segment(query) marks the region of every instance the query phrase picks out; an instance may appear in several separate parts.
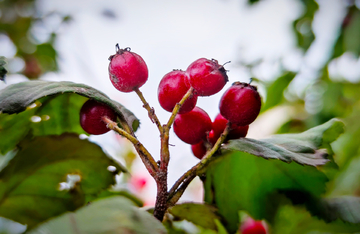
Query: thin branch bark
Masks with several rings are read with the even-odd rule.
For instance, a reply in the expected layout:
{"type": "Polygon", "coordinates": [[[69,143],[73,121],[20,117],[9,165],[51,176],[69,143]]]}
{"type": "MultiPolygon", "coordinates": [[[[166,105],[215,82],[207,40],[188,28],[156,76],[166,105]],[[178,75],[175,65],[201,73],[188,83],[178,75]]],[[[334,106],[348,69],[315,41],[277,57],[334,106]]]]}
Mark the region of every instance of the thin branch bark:
{"type": "Polygon", "coordinates": [[[162,126],[157,116],[156,116],[154,108],[150,107],[150,106],[144,97],[142,93],[139,89],[140,88],[135,88],[134,90],[141,100],[143,104],[143,106],[148,112],[149,118],[150,118],[152,122],[156,124],[159,130],[159,131],[161,135],[163,131],[162,126]]]}
{"type": "Polygon", "coordinates": [[[107,125],[108,128],[115,131],[122,136],[128,139],[134,146],[145,166],[149,172],[152,177],[156,178],[157,174],[156,174],[159,169],[159,168],[156,162],[152,156],[148,151],[137,139],[137,138],[132,135],[124,130],[118,127],[117,123],[108,118],[108,117],[104,116],[102,119],[107,125]]]}

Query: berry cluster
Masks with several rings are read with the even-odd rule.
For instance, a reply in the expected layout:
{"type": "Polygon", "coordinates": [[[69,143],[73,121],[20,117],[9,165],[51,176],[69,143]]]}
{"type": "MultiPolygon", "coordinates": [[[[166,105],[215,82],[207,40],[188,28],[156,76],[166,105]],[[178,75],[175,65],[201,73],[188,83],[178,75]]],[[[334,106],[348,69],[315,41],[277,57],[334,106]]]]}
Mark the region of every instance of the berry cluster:
{"type": "MultiPolygon", "coordinates": [[[[219,106],[220,112],[212,122],[208,114],[202,109],[196,106],[198,97],[205,96],[209,96],[219,92],[229,80],[223,65],[219,65],[218,61],[213,59],[200,58],[189,65],[186,71],[178,70],[174,70],[166,74],[161,80],[158,89],[158,99],[161,106],[167,111],[172,112],[175,107],[191,89],[193,91],[180,108],[174,120],[173,126],[175,134],[183,141],[191,145],[194,155],[200,159],[205,155],[208,150],[212,148],[227,126],[229,126],[229,132],[225,140],[236,139],[246,136],[249,126],[256,118],[260,111],[261,103],[261,99],[257,91],[256,87],[246,83],[236,82],[223,94],[219,106]]],[[[116,89],[122,92],[129,92],[138,90],[148,79],[148,69],[146,64],[142,58],[137,53],[131,52],[129,48],[121,49],[117,46],[117,50],[115,55],[110,56],[109,73],[110,79],[116,89]]],[[[80,112],[80,121],[81,125],[85,131],[91,134],[103,134],[109,130],[106,126],[102,119],[105,116],[113,120],[117,119],[114,111],[108,107],[93,100],[88,100],[84,105],[80,112]]]]}
{"type": "Polygon", "coordinates": [[[191,145],[192,151],[195,156],[200,159],[204,156],[209,149],[213,146],[224,131],[229,122],[230,126],[230,131],[225,141],[246,136],[249,126],[256,118],[260,112],[261,100],[256,88],[247,83],[235,82],[223,95],[220,102],[220,112],[212,123],[208,114],[202,109],[196,106],[198,96],[210,96],[220,91],[225,85],[228,80],[227,74],[223,66],[219,65],[217,61],[201,58],[190,64],[186,71],[178,70],[174,70],[165,75],[160,82],[158,89],[158,99],[161,106],[167,111],[172,112],[174,108],[188,91],[191,86],[194,90],[193,95],[185,101],[175,118],[174,125],[174,133],[183,141],[191,145]]]}

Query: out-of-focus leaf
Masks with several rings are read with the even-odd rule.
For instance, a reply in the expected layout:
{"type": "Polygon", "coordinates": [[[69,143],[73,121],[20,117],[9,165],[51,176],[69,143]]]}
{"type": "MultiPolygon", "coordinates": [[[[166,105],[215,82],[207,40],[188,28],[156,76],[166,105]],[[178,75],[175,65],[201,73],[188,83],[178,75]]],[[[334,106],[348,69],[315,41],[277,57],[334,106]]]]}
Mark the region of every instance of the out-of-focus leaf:
{"type": "Polygon", "coordinates": [[[96,199],[98,199],[110,197],[116,196],[120,196],[125,197],[130,200],[136,205],[139,207],[141,207],[145,204],[139,198],[132,194],[127,191],[118,191],[106,190],[104,191],[103,191],[99,194],[95,195],[97,196],[93,198],[96,199]]]}
{"type": "Polygon", "coordinates": [[[36,137],[32,139],[28,139],[20,143],[19,151],[17,153],[0,172],[0,216],[8,218],[23,224],[27,224],[30,228],[50,218],[61,214],[67,211],[72,211],[86,204],[86,196],[93,197],[110,186],[115,183],[114,173],[107,170],[107,167],[111,165],[116,167],[117,171],[124,171],[125,169],[106,155],[99,146],[86,140],[81,140],[77,135],[71,134],[64,134],[59,136],[36,137]],[[79,178],[77,181],[69,181],[73,177],[79,178]]]}
{"type": "Polygon", "coordinates": [[[334,197],[348,195],[359,195],[360,187],[360,169],[359,171],[360,165],[360,158],[359,156],[355,158],[354,158],[340,171],[335,179],[332,183],[329,189],[330,190],[329,195],[329,196],[334,197]]]}
{"type": "Polygon", "coordinates": [[[103,93],[89,86],[66,81],[60,82],[38,81],[30,81],[28,82],[24,82],[11,85],[0,91],[0,112],[12,114],[24,111],[30,104],[39,99],[46,96],[67,93],[75,93],[90,98],[94,99],[97,101],[105,104],[112,108],[119,116],[123,116],[135,132],[139,125],[139,121],[132,113],[119,103],[110,99],[103,93]]]}
{"type": "Polygon", "coordinates": [[[296,234],[300,233],[304,234],[311,233],[327,233],[331,234],[336,233],[351,233],[360,232],[360,225],[356,224],[347,223],[340,220],[328,223],[315,217],[311,216],[311,214],[303,208],[287,205],[281,207],[277,213],[271,233],[276,234],[296,234]]]}
{"type": "Polygon", "coordinates": [[[293,28],[296,35],[297,39],[298,46],[305,50],[306,51],[310,46],[314,40],[315,38],[314,34],[312,30],[312,25],[311,25],[315,14],[319,7],[316,1],[314,0],[301,0],[301,1],[304,5],[304,12],[302,16],[293,22],[293,28]]]}
{"type": "Polygon", "coordinates": [[[342,196],[343,197],[328,198],[324,198],[312,201],[306,204],[307,209],[314,215],[328,222],[332,222],[338,219],[348,223],[358,224],[359,229],[360,227],[360,197],[342,196]]]}
{"type": "Polygon", "coordinates": [[[345,47],[346,51],[349,51],[355,53],[358,57],[360,54],[360,10],[358,9],[354,12],[350,23],[346,28],[344,32],[344,39],[345,47]]]}
{"type": "Polygon", "coordinates": [[[252,5],[259,2],[261,0],[248,0],[248,4],[251,5],[252,5]]]}
{"type": "Polygon", "coordinates": [[[241,152],[234,152],[226,155],[222,155],[218,161],[208,167],[206,175],[205,188],[205,201],[217,207],[220,215],[225,218],[227,227],[230,233],[236,231],[239,225],[238,210],[246,210],[250,215],[256,219],[266,219],[271,220],[278,206],[279,200],[282,197],[276,192],[287,190],[297,191],[310,194],[316,198],[325,192],[325,184],[328,180],[325,175],[314,167],[306,166],[302,166],[293,162],[289,164],[276,160],[268,160],[245,153],[241,152]]]}
{"type": "Polygon", "coordinates": [[[291,72],[287,72],[287,73],[277,79],[271,84],[267,87],[267,96],[265,104],[264,104],[261,109],[261,113],[281,103],[284,99],[283,93],[284,91],[288,86],[291,81],[292,81],[296,74],[291,72]]]}
{"type": "Polygon", "coordinates": [[[360,53],[360,10],[354,5],[350,7],[349,6],[347,14],[344,19],[343,22],[340,32],[339,36],[335,44],[333,53],[332,58],[336,58],[340,56],[347,51],[355,54],[359,57],[360,53]]]}
{"type": "Polygon", "coordinates": [[[217,226],[215,222],[216,219],[220,219],[220,217],[216,214],[216,210],[215,208],[205,204],[188,203],[184,203],[175,206],[169,209],[169,212],[173,215],[178,219],[182,220],[184,219],[204,228],[206,228],[216,230],[217,226]]]}
{"type": "Polygon", "coordinates": [[[328,148],[330,143],[334,141],[344,130],[344,124],[340,121],[336,119],[333,119],[321,125],[308,130],[302,133],[296,134],[284,134],[274,135],[267,139],[262,139],[261,141],[248,138],[241,138],[237,140],[232,140],[229,144],[224,146],[223,148],[233,150],[245,152],[261,157],[268,158],[279,159],[286,162],[294,161],[300,164],[315,166],[323,165],[328,161],[326,158],[327,152],[324,148],[328,148]]]}
{"type": "Polygon", "coordinates": [[[131,233],[136,234],[155,233],[153,234],[167,233],[165,227],[155,218],[145,211],[142,211],[136,208],[128,199],[121,197],[110,197],[112,198],[102,199],[92,203],[89,205],[80,209],[74,213],[67,213],[42,225],[28,233],[33,234],[39,233],[44,234],[57,234],[96,233],[124,233],[122,234],[131,233]]]}
{"type": "Polygon", "coordinates": [[[4,57],[0,56],[0,79],[1,81],[5,81],[5,76],[7,73],[7,71],[4,66],[6,64],[5,59],[4,57]]]}

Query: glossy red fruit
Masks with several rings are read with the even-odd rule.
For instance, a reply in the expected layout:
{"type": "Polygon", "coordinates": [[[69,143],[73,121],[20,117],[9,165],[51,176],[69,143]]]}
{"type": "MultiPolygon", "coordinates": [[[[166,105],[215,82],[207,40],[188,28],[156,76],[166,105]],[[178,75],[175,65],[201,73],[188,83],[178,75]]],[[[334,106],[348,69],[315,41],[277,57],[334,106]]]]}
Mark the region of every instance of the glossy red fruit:
{"type": "MultiPolygon", "coordinates": [[[[216,117],[212,124],[212,128],[216,139],[220,137],[221,133],[222,134],[226,127],[228,122],[228,120],[226,119],[219,113],[216,117]]],[[[241,126],[235,125],[237,124],[232,124],[231,127],[231,129],[227,136],[227,140],[233,139],[237,139],[246,136],[248,131],[249,125],[241,126]]]]}
{"type": "Polygon", "coordinates": [[[80,111],[80,124],[84,131],[85,131],[90,134],[97,135],[103,134],[109,131],[110,129],[106,127],[106,124],[102,121],[102,117],[105,116],[114,121],[116,121],[116,114],[111,108],[104,104],[98,102],[92,99],[89,99],[89,100],[85,102],[80,111]]]}
{"type": "MultiPolygon", "coordinates": [[[[188,77],[185,71],[177,70],[173,70],[165,75],[160,82],[158,89],[158,99],[161,106],[167,111],[172,112],[176,104],[180,101],[190,88],[190,83],[189,85],[188,77]]],[[[180,109],[179,114],[183,114],[188,112],[192,110],[196,105],[197,100],[197,96],[193,94],[193,96],[187,99],[184,103],[180,109]]]]}
{"type": "Polygon", "coordinates": [[[174,124],[174,131],[177,136],[183,141],[191,145],[199,143],[201,140],[205,140],[207,133],[211,131],[212,124],[209,115],[205,111],[198,107],[196,107],[191,111],[184,114],[179,114],[175,117],[174,124]]]}
{"type": "Polygon", "coordinates": [[[247,83],[235,82],[223,95],[220,101],[219,109],[222,116],[232,123],[241,126],[249,125],[256,119],[259,114],[261,106],[261,99],[258,92],[256,87],[251,85],[247,83]]]}
{"type": "Polygon", "coordinates": [[[202,159],[205,155],[207,151],[204,141],[202,141],[196,144],[192,145],[191,144],[191,148],[194,155],[196,157],[199,159],[202,159]]]}
{"type": "Polygon", "coordinates": [[[218,64],[218,61],[213,59],[211,60],[204,58],[200,58],[189,65],[186,71],[189,76],[190,85],[194,88],[195,92],[198,96],[209,96],[214,94],[220,91],[225,85],[228,80],[228,75],[227,77],[226,71],[223,66],[218,64]]]}
{"type": "Polygon", "coordinates": [[[130,51],[130,48],[120,49],[117,44],[117,50],[116,54],[109,57],[110,63],[108,68],[110,79],[115,88],[122,92],[130,92],[137,88],[141,87],[148,79],[148,70],[147,66],[142,57],[135,53],[130,51]]]}
{"type": "Polygon", "coordinates": [[[240,230],[242,234],[265,234],[267,233],[263,223],[261,222],[263,221],[256,221],[251,218],[249,218],[241,225],[240,230]]]}

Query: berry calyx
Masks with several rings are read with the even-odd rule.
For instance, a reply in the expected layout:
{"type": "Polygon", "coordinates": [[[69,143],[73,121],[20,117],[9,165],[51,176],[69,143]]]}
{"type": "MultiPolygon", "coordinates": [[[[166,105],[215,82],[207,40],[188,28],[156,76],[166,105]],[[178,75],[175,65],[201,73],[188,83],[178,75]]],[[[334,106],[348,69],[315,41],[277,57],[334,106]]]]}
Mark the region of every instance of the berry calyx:
{"type": "Polygon", "coordinates": [[[240,230],[242,234],[265,234],[267,233],[263,223],[261,222],[263,221],[256,221],[249,217],[249,219],[248,217],[242,225],[241,224],[240,230]]]}
{"type": "Polygon", "coordinates": [[[192,145],[200,142],[201,141],[206,139],[207,133],[211,131],[212,125],[211,119],[207,113],[199,107],[195,107],[192,111],[184,114],[179,114],[175,117],[174,124],[174,131],[177,136],[184,142],[192,145]]]}
{"type": "Polygon", "coordinates": [[[102,117],[105,116],[114,121],[116,121],[116,114],[111,108],[104,104],[98,102],[92,99],[89,99],[89,100],[85,102],[80,111],[80,124],[84,131],[85,131],[90,134],[97,135],[103,134],[109,131],[111,131],[110,130],[102,120],[102,117]]]}
{"type": "Polygon", "coordinates": [[[116,54],[109,57],[110,63],[108,68],[110,79],[115,88],[122,92],[130,92],[137,88],[141,87],[148,79],[148,70],[147,66],[145,62],[140,55],[130,51],[130,48],[120,49],[117,43],[117,49],[116,54]]]}
{"type": "Polygon", "coordinates": [[[189,76],[190,85],[194,88],[196,95],[201,96],[209,96],[214,94],[220,91],[225,85],[228,80],[228,75],[227,77],[226,71],[223,66],[218,64],[218,61],[213,59],[211,60],[204,58],[200,58],[189,65],[186,71],[189,76]]]}
{"type": "MultiPolygon", "coordinates": [[[[180,101],[190,88],[190,86],[186,72],[181,70],[173,70],[165,75],[160,82],[158,89],[158,99],[161,106],[167,111],[172,112],[176,104],[180,101]]],[[[193,95],[184,102],[179,111],[179,114],[183,114],[188,112],[192,110],[196,105],[197,100],[197,96],[193,95]]]]}
{"type": "Polygon", "coordinates": [[[256,119],[260,112],[261,106],[261,99],[256,87],[246,83],[239,82],[235,82],[223,95],[220,101],[219,109],[222,116],[232,123],[241,126],[249,125],[256,119]]]}
{"type": "MultiPolygon", "coordinates": [[[[228,121],[226,118],[225,118],[219,113],[214,120],[212,124],[212,128],[214,133],[214,137],[217,139],[218,139],[225,129],[227,125],[228,121]]],[[[226,138],[226,141],[232,139],[237,139],[246,136],[248,131],[249,125],[241,126],[235,125],[237,124],[232,124],[231,127],[231,129],[228,134],[226,138]]]]}

